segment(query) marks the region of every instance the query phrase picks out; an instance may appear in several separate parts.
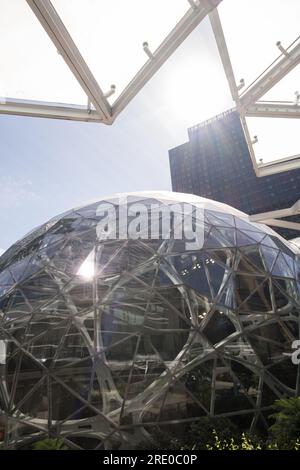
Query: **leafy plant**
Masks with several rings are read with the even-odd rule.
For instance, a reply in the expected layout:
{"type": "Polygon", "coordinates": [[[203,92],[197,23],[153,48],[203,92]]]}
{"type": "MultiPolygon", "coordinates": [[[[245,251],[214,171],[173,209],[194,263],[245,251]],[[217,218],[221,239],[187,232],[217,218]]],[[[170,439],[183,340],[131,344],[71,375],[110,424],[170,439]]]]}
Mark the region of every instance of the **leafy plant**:
{"type": "Polygon", "coordinates": [[[238,438],[240,433],[238,427],[234,424],[227,418],[220,418],[202,417],[198,422],[193,424],[190,426],[188,442],[192,443],[193,448],[196,450],[206,450],[208,445],[213,445],[215,440],[215,432],[222,440],[234,438],[238,438]]]}
{"type": "Polygon", "coordinates": [[[276,420],[275,422],[270,428],[271,437],[275,440],[282,449],[287,449],[294,448],[300,438],[300,397],[293,397],[289,398],[285,398],[274,401],[273,409],[277,410],[270,417],[276,420]]]}
{"type": "Polygon", "coordinates": [[[49,438],[41,441],[37,441],[33,446],[33,450],[66,450],[68,449],[64,442],[65,441],[61,438],[49,438]]]}
{"type": "MultiPolygon", "coordinates": [[[[214,433],[214,444],[212,445],[207,444],[206,449],[209,450],[224,450],[228,451],[237,450],[244,450],[248,451],[255,450],[281,450],[281,447],[275,442],[271,442],[265,445],[257,440],[256,438],[252,438],[244,433],[243,432],[241,438],[239,441],[232,438],[228,440],[224,439],[220,439],[215,430],[214,433]]],[[[290,450],[300,450],[300,440],[298,439],[290,446],[290,450]]]]}
{"type": "Polygon", "coordinates": [[[220,439],[215,430],[213,432],[214,440],[214,444],[212,445],[207,444],[206,447],[207,450],[262,450],[262,447],[260,443],[253,440],[243,432],[239,442],[233,438],[229,440],[225,439],[220,439]]]}

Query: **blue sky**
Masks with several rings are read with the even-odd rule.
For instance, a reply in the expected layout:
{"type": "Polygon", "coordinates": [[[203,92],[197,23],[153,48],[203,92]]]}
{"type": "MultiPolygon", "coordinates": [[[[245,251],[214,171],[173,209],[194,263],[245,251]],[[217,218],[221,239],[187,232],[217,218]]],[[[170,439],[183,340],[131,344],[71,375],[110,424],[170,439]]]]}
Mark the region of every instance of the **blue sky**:
{"type": "Polygon", "coordinates": [[[210,117],[232,106],[226,81],[207,22],[190,36],[177,52],[117,119],[113,126],[42,119],[0,116],[0,153],[1,163],[0,186],[0,248],[5,249],[31,229],[59,213],[78,205],[114,192],[158,189],[171,190],[168,154],[168,149],[187,141],[187,127],[210,117]],[[203,85],[203,76],[209,85],[212,75],[217,76],[222,86],[210,93],[203,85]],[[202,58],[206,65],[204,71],[202,58]]]}

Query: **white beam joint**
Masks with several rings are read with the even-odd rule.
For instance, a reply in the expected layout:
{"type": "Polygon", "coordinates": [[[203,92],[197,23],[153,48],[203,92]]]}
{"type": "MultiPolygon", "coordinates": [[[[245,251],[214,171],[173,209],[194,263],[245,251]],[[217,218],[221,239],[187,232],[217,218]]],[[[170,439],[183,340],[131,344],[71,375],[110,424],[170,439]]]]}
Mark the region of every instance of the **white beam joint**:
{"type": "Polygon", "coordinates": [[[269,163],[262,164],[258,166],[256,173],[258,177],[262,177],[283,172],[294,170],[300,168],[300,154],[292,156],[279,160],[274,161],[269,163]]]}
{"type": "Polygon", "coordinates": [[[191,7],[184,16],[177,24],[157,49],[153,52],[151,57],[135,76],[117,99],[112,108],[112,116],[114,120],[120,113],[168,59],[181,44],[189,35],[213,9],[217,7],[222,0],[202,0],[197,3],[197,8],[191,7]]]}
{"type": "Polygon", "coordinates": [[[250,104],[253,104],[257,101],[292,70],[300,63],[300,45],[299,43],[290,50],[288,50],[288,56],[284,55],[281,59],[279,58],[276,64],[270,68],[263,74],[261,78],[257,79],[252,86],[245,91],[240,98],[241,105],[246,111],[250,104]]]}

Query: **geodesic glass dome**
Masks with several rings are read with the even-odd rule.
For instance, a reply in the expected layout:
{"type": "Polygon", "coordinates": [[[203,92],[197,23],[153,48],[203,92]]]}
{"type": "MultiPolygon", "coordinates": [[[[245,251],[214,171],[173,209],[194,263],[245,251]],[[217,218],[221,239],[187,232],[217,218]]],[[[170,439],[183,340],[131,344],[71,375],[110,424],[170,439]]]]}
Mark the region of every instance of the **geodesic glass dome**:
{"type": "Polygon", "coordinates": [[[297,395],[297,366],[291,362],[292,342],[299,337],[299,267],[296,250],[266,226],[250,223],[246,215],[226,205],[191,195],[167,192],[144,192],[119,195],[68,212],[49,221],[12,246],[0,259],[0,437],[2,447],[13,448],[50,436],[61,436],[71,448],[132,448],[149,438],[157,427],[170,434],[184,423],[191,423],[204,416],[229,416],[234,420],[241,419],[248,429],[266,426],[266,412],[277,397],[297,395]],[[177,203],[177,216],[183,204],[188,203],[192,208],[193,225],[203,228],[203,247],[187,250],[185,241],[174,237],[174,224],[170,224],[169,236],[152,237],[139,227],[140,237],[120,239],[120,226],[114,238],[99,236],[99,222],[104,219],[98,208],[103,203],[113,207],[118,218],[121,210],[136,204],[149,208],[158,204],[160,235],[165,214],[161,209],[177,203]]]}

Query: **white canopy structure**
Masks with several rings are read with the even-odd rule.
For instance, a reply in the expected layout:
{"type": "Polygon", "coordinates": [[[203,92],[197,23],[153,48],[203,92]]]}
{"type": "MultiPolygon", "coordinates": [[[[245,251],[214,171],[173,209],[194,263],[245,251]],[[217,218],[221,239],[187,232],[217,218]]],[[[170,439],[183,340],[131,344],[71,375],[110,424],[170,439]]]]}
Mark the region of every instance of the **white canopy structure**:
{"type": "MultiPolygon", "coordinates": [[[[300,19],[300,5],[298,0],[277,1],[269,0],[169,0],[146,2],[142,0],[116,1],[74,0],[0,0],[0,56],[4,57],[0,85],[0,114],[31,116],[112,124],[121,112],[200,23],[209,20],[228,82],[233,100],[240,115],[254,168],[257,176],[264,176],[300,167],[300,157],[295,136],[299,127],[300,107],[299,81],[300,43],[299,29],[300,19]],[[265,158],[264,153],[268,151],[268,138],[279,138],[282,129],[285,150],[294,154],[275,154],[265,158]],[[288,139],[290,129],[292,137],[288,139]]],[[[213,83],[210,91],[213,99],[213,83]]],[[[281,152],[282,143],[277,147],[281,152]]]]}

